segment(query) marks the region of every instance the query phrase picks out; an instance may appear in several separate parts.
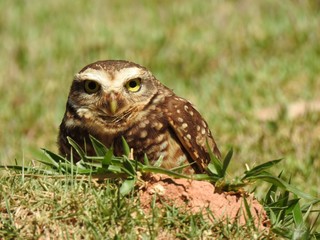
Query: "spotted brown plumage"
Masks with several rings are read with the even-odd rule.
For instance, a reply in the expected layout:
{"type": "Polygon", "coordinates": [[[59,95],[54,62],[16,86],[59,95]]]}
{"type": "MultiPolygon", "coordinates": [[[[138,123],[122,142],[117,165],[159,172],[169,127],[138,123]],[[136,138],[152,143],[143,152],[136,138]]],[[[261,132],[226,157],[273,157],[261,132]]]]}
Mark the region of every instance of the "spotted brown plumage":
{"type": "MultiPolygon", "coordinates": [[[[197,173],[204,172],[209,161],[209,156],[206,143],[208,142],[209,146],[215,155],[220,159],[220,153],[206,122],[195,108],[186,100],[175,95],[173,91],[162,84],[145,68],[135,63],[119,60],[108,60],[92,63],[83,68],[74,78],[67,101],[65,114],[61,124],[58,138],[59,150],[62,155],[70,157],[70,146],[67,140],[67,135],[85,149],[88,155],[93,155],[94,151],[90,143],[89,135],[93,136],[109,147],[113,146],[115,155],[123,155],[121,140],[122,135],[126,140],[129,146],[133,149],[134,157],[141,161],[146,153],[152,164],[162,155],[163,159],[162,167],[169,169],[190,162],[191,166],[184,171],[188,172],[193,171],[197,173]]],[[[74,153],[74,157],[77,161],[79,157],[74,153]]]]}

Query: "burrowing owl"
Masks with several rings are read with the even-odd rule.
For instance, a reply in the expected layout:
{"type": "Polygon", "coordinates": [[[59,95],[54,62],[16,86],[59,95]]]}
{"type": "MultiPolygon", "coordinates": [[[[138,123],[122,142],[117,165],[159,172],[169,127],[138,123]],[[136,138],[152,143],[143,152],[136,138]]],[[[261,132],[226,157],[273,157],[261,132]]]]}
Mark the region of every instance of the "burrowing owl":
{"type": "MultiPolygon", "coordinates": [[[[142,161],[145,153],[151,162],[156,161],[160,156],[164,157],[162,167],[170,169],[185,163],[192,163],[188,170],[198,173],[204,172],[209,161],[209,156],[206,145],[207,141],[214,154],[220,158],[220,153],[206,122],[190,102],[178,96],[156,79],[146,68],[131,62],[120,60],[107,60],[93,63],[86,66],[74,77],[66,106],[66,111],[60,127],[58,141],[60,153],[66,157],[70,157],[70,146],[67,141],[67,135],[87,150],[87,155],[94,155],[93,149],[90,144],[89,135],[93,136],[109,147],[113,145],[115,155],[123,155],[121,140],[121,135],[125,138],[128,144],[133,150],[135,158],[142,161]]],[[[76,161],[80,156],[75,156],[76,161]]]]}

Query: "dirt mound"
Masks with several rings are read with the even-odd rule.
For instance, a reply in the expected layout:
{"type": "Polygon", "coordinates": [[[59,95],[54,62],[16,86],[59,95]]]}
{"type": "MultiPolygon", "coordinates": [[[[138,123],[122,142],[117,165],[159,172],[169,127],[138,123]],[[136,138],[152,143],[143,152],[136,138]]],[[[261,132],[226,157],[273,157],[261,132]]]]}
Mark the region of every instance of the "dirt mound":
{"type": "Polygon", "coordinates": [[[241,226],[246,224],[247,213],[244,206],[243,198],[245,197],[250,207],[252,217],[253,217],[255,226],[261,230],[268,228],[270,225],[266,212],[258,201],[251,195],[245,196],[241,196],[241,194],[215,193],[215,187],[208,182],[202,181],[182,179],[174,179],[166,175],[160,174],[156,174],[148,177],[145,185],[140,188],[139,193],[142,208],[147,212],[150,210],[151,202],[156,194],[156,205],[161,208],[163,203],[169,203],[175,206],[189,210],[193,213],[197,213],[201,211],[209,220],[216,222],[225,222],[234,223],[236,220],[241,226]],[[210,210],[212,214],[209,214],[210,210]]]}

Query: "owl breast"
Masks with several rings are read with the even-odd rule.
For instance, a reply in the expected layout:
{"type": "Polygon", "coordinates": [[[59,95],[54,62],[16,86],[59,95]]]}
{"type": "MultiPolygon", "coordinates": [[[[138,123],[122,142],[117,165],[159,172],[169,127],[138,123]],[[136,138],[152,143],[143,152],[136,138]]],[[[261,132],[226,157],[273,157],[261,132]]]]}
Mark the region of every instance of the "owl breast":
{"type": "MultiPolygon", "coordinates": [[[[178,139],[175,135],[166,121],[164,117],[161,117],[161,113],[157,111],[150,114],[145,118],[140,120],[140,121],[127,131],[124,132],[123,135],[127,142],[130,147],[133,148],[135,158],[143,162],[144,154],[146,154],[151,164],[161,157],[163,158],[162,167],[168,169],[180,166],[182,164],[187,163],[187,153],[183,149],[178,139]]],[[[123,154],[121,144],[121,139],[117,138],[114,145],[115,147],[115,154],[119,155],[123,154]]]]}

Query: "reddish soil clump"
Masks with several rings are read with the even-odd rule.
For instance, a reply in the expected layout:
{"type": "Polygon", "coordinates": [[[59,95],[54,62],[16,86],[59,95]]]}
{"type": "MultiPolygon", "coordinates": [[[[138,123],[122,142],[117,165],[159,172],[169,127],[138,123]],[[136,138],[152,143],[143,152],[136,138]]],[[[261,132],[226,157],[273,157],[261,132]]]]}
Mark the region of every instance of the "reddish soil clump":
{"type": "Polygon", "coordinates": [[[174,179],[166,175],[160,174],[156,174],[149,176],[144,186],[141,187],[139,192],[141,205],[146,212],[149,212],[152,201],[156,195],[156,205],[161,208],[163,203],[170,204],[180,208],[189,210],[193,213],[201,212],[209,219],[214,222],[237,223],[244,226],[246,223],[247,213],[244,206],[243,198],[245,197],[250,207],[252,218],[253,216],[255,227],[261,230],[268,228],[270,224],[266,212],[260,203],[251,195],[241,196],[241,194],[215,193],[215,188],[211,183],[204,181],[181,179],[174,179]]]}

